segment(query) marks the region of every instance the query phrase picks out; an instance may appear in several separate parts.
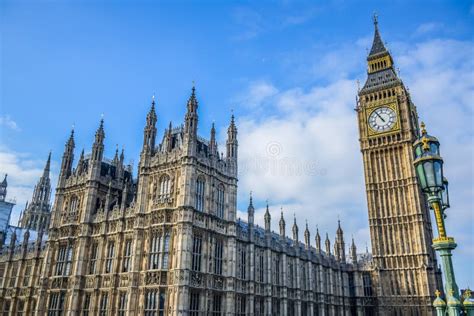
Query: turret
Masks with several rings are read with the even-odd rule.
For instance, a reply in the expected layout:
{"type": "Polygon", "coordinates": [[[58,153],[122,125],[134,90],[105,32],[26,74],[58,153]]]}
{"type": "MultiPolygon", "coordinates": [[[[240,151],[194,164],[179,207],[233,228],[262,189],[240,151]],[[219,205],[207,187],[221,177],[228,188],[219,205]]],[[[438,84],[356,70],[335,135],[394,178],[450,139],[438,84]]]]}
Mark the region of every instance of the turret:
{"type": "Polygon", "coordinates": [[[304,233],[305,243],[306,249],[309,250],[310,248],[310,233],[308,227],[308,223],[306,220],[306,228],[304,233]]]}
{"type": "Polygon", "coordinates": [[[315,243],[316,250],[319,254],[321,251],[321,238],[319,233],[319,229],[317,228],[315,239],[315,243]]]}
{"type": "Polygon", "coordinates": [[[328,233],[326,233],[325,248],[326,253],[329,257],[331,254],[331,246],[330,241],[328,235],[328,233]]]}
{"type": "Polygon", "coordinates": [[[269,210],[268,202],[267,202],[265,215],[264,216],[265,227],[265,231],[269,233],[271,230],[271,216],[269,210]]]}
{"type": "Polygon", "coordinates": [[[285,230],[285,226],[286,226],[283,214],[283,211],[281,211],[281,217],[279,223],[280,235],[280,237],[283,241],[285,238],[286,233],[285,230]]]}
{"type": "Polygon", "coordinates": [[[299,240],[298,237],[298,227],[296,221],[296,217],[294,214],[294,223],[292,228],[293,238],[294,241],[297,245],[299,240]]]}
{"type": "Polygon", "coordinates": [[[151,106],[146,118],[146,124],[144,130],[144,137],[143,141],[142,154],[151,155],[153,154],[155,148],[156,134],[156,128],[157,116],[155,110],[155,97],[153,94],[151,106]]]}
{"type": "Polygon", "coordinates": [[[66,179],[71,175],[74,156],[74,150],[75,146],[74,137],[74,129],[72,129],[71,132],[70,136],[67,142],[66,141],[65,149],[63,154],[60,173],[59,177],[60,179],[59,183],[62,185],[62,181],[66,179]]]}
{"type": "Polygon", "coordinates": [[[100,121],[100,122],[99,126],[95,134],[95,140],[93,144],[92,149],[91,161],[97,163],[101,162],[103,158],[104,146],[105,133],[104,130],[104,122],[103,117],[100,121]]]}

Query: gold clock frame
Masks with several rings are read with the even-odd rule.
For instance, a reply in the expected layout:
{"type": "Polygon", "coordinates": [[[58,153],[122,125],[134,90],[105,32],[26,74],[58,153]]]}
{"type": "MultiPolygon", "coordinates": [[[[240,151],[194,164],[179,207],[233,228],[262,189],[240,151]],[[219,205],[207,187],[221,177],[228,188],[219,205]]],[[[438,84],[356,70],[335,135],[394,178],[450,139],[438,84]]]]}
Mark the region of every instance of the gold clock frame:
{"type": "Polygon", "coordinates": [[[384,100],[386,102],[380,102],[374,103],[366,107],[365,110],[366,121],[367,135],[370,137],[392,134],[398,132],[400,129],[400,114],[398,104],[396,99],[390,101],[384,100]],[[369,118],[372,113],[377,109],[382,107],[387,107],[393,110],[396,114],[396,119],[395,123],[391,129],[387,131],[379,132],[373,130],[369,125],[369,118]]]}

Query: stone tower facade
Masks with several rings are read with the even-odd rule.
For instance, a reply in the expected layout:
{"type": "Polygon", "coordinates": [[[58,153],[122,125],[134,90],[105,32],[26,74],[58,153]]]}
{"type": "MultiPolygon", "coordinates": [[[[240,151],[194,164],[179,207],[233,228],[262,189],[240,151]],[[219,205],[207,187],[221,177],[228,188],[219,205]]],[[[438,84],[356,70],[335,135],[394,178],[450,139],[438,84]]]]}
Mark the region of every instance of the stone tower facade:
{"type": "Polygon", "coordinates": [[[368,78],[363,88],[359,91],[357,108],[360,137],[360,143],[365,171],[366,188],[372,246],[374,277],[378,300],[379,312],[384,315],[423,315],[432,313],[431,303],[436,289],[442,288],[434,251],[431,245],[433,237],[429,211],[425,200],[419,189],[413,163],[412,143],[419,136],[417,111],[405,86],[395,71],[392,56],[383,43],[379,31],[376,17],[374,17],[375,31],[372,47],[368,56],[368,78]]]}
{"type": "Polygon", "coordinates": [[[51,187],[50,178],[50,174],[51,152],[49,155],[42,175],[35,187],[34,190],[31,202],[26,205],[19,222],[19,226],[28,230],[42,231],[47,232],[50,222],[50,212],[51,208],[50,201],[51,187]]]}

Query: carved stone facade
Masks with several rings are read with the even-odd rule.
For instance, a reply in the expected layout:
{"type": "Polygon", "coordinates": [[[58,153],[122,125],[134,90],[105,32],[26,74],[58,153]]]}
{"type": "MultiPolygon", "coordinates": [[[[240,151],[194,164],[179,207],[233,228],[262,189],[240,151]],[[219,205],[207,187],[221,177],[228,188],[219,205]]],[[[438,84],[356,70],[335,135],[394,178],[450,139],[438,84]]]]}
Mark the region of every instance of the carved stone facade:
{"type": "MultiPolygon", "coordinates": [[[[147,115],[137,179],[133,178],[131,166],[124,166],[124,152],[110,160],[103,157],[105,133],[103,119],[96,133],[91,154],[85,155],[83,150],[73,169],[75,143],[73,131],[65,146],[48,235],[40,231],[36,240],[30,243],[28,230],[19,243],[15,232],[0,256],[0,311],[5,314],[32,315],[362,315],[374,315],[400,302],[422,307],[412,309],[413,315],[429,314],[428,306],[436,278],[435,258],[429,245],[431,229],[427,212],[420,197],[411,165],[410,142],[414,136],[408,110],[414,109],[403,86],[398,82],[390,88],[401,116],[399,133],[388,136],[371,138],[361,123],[361,144],[365,163],[374,261],[369,253],[358,255],[353,239],[347,257],[342,227],[338,226],[333,251],[327,234],[323,251],[321,237],[317,230],[313,246],[307,225],[300,242],[296,218],[292,226],[292,238],[287,238],[285,221],[282,214],[279,223],[279,234],[271,230],[271,214],[267,206],[264,229],[254,224],[254,205],[250,198],[247,222],[236,218],[237,204],[237,130],[233,115],[228,129],[225,154],[218,151],[213,125],[208,140],[198,136],[198,105],[194,88],[188,101],[184,124],[173,128],[170,123],[159,145],[155,144],[157,118],[154,99],[147,115]],[[386,159],[391,172],[403,172],[394,180],[387,181],[379,172],[381,159],[386,159]],[[398,301],[398,291],[408,290],[406,300],[398,301]],[[395,208],[389,200],[398,198],[402,207],[395,208]],[[390,214],[404,211],[397,217],[390,214]]],[[[374,90],[364,87],[360,94],[359,113],[360,122],[364,124],[366,111],[373,103],[370,98],[374,90]]],[[[399,315],[411,315],[390,309],[399,315]]]]}

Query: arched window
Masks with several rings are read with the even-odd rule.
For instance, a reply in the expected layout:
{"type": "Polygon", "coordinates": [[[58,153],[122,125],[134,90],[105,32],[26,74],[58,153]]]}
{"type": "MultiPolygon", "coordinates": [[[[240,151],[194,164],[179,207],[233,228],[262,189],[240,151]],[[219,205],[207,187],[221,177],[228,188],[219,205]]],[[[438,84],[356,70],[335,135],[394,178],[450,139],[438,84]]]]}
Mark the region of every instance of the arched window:
{"type": "Polygon", "coordinates": [[[169,257],[169,247],[170,235],[167,233],[166,232],[164,239],[163,254],[162,265],[162,269],[168,269],[169,257]]]}
{"type": "Polygon", "coordinates": [[[76,215],[76,214],[78,210],[79,199],[75,196],[72,196],[70,201],[69,212],[70,215],[76,215]]]}
{"type": "Polygon", "coordinates": [[[168,198],[170,195],[170,178],[168,175],[164,175],[160,178],[159,187],[159,197],[162,198],[168,198]]]}
{"type": "Polygon", "coordinates": [[[217,209],[216,215],[220,218],[224,218],[224,186],[221,184],[220,184],[217,189],[217,199],[216,203],[217,209]]]}
{"type": "Polygon", "coordinates": [[[196,209],[201,212],[205,211],[204,210],[204,198],[205,180],[201,177],[197,179],[196,186],[196,209]]]}

